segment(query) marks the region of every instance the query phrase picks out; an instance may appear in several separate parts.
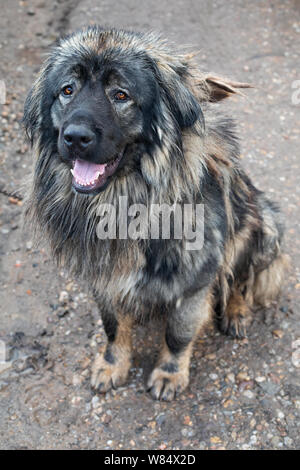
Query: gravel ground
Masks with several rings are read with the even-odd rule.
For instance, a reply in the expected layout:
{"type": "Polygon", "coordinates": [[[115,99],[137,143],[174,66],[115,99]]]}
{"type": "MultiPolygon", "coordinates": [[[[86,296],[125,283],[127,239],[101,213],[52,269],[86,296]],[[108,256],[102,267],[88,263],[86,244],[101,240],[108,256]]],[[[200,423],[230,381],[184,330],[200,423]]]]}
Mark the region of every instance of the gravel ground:
{"type": "Polygon", "coordinates": [[[300,287],[299,255],[300,236],[299,159],[300,107],[292,101],[292,82],[299,80],[300,22],[300,5],[297,0],[249,1],[160,0],[133,0],[115,3],[111,0],[12,1],[1,3],[0,34],[0,79],[5,80],[7,91],[7,103],[0,106],[0,185],[21,192],[31,164],[31,156],[19,122],[26,93],[48,47],[60,34],[92,22],[138,30],[157,30],[179,45],[187,44],[191,50],[199,50],[198,61],[202,68],[255,84],[257,88],[248,92],[249,99],[234,99],[225,106],[237,119],[242,140],[242,161],[258,186],[279,202],[286,217],[286,249],[294,260],[281,300],[269,310],[257,312],[247,339],[237,341],[223,336],[212,328],[196,342],[189,389],[172,403],[154,402],[145,391],[145,380],[153,365],[152,344],[157,344],[156,327],[149,333],[140,328],[135,339],[136,351],[128,385],[103,396],[95,396],[89,387],[90,364],[98,345],[105,341],[103,329],[95,306],[82,287],[54,267],[46,250],[33,248],[30,232],[21,231],[22,204],[16,200],[0,194],[0,246],[1,260],[0,283],[0,347],[6,344],[6,362],[0,362],[0,447],[7,449],[95,449],[299,449],[299,414],[300,410],[299,381],[300,350],[299,313],[300,287]]]}

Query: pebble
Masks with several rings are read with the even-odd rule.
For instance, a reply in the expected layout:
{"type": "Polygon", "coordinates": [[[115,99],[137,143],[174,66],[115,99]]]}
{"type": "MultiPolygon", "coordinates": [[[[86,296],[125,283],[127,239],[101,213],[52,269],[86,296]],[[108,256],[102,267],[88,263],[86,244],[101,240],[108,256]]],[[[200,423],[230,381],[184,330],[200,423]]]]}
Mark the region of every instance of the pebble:
{"type": "Polygon", "coordinates": [[[288,436],[284,438],[284,444],[288,447],[294,446],[293,445],[293,440],[289,437],[288,436]]]}
{"type": "Polygon", "coordinates": [[[273,436],[271,440],[272,445],[277,448],[278,447],[279,447],[281,443],[281,447],[282,445],[281,441],[280,443],[280,438],[277,436],[273,436]]]}
{"type": "Polygon", "coordinates": [[[99,402],[100,401],[98,396],[94,396],[91,401],[92,408],[94,409],[98,406],[99,402]]]}
{"type": "Polygon", "coordinates": [[[165,414],[161,414],[159,415],[158,415],[156,419],[156,423],[160,426],[162,426],[162,424],[164,424],[166,420],[166,418],[165,414]]]}
{"type": "Polygon", "coordinates": [[[260,376],[259,376],[255,378],[255,380],[257,383],[261,383],[265,381],[266,379],[266,377],[260,376]]]}
{"type": "Polygon", "coordinates": [[[277,395],[280,389],[279,385],[273,383],[269,381],[265,381],[260,383],[259,384],[260,388],[267,394],[271,396],[277,395]]]}
{"type": "Polygon", "coordinates": [[[282,330],[278,329],[272,331],[273,336],[275,336],[277,338],[281,339],[283,337],[284,333],[282,330]]]}
{"type": "Polygon", "coordinates": [[[69,297],[69,295],[67,291],[61,291],[59,295],[59,302],[62,303],[66,303],[68,301],[69,297]]]}
{"type": "Polygon", "coordinates": [[[26,248],[29,252],[31,250],[33,246],[33,242],[32,241],[28,241],[27,243],[26,241],[26,248]]]}
{"type": "Polygon", "coordinates": [[[80,405],[81,401],[82,403],[83,398],[79,396],[74,396],[76,397],[73,397],[71,401],[72,405],[76,406],[80,405]]]}
{"type": "Polygon", "coordinates": [[[276,410],[276,413],[279,420],[284,419],[285,415],[284,414],[281,410],[276,410]]]}
{"type": "Polygon", "coordinates": [[[236,381],[238,382],[249,381],[250,379],[249,375],[244,371],[239,372],[236,376],[236,381]]]}
{"type": "Polygon", "coordinates": [[[235,377],[233,373],[229,373],[227,376],[228,381],[230,381],[232,383],[236,382],[235,381],[235,377]]]}
{"type": "Polygon", "coordinates": [[[247,398],[252,400],[255,396],[255,395],[252,391],[248,390],[247,390],[243,392],[243,396],[247,398]]]}
{"type": "Polygon", "coordinates": [[[209,374],[209,378],[214,381],[218,379],[218,375],[214,373],[210,373],[212,374],[209,374]]]}

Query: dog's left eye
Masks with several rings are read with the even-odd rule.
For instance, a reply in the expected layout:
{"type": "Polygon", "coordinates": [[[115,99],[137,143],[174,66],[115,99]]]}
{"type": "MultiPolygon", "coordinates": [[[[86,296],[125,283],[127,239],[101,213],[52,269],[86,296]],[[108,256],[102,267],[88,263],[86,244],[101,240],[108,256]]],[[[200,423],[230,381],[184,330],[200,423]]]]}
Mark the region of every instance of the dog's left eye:
{"type": "Polygon", "coordinates": [[[72,85],[68,85],[64,87],[63,86],[62,93],[65,96],[69,96],[73,94],[73,89],[72,85]]]}
{"type": "Polygon", "coordinates": [[[127,101],[129,98],[129,96],[124,92],[120,90],[116,94],[115,92],[114,99],[117,101],[127,101]]]}

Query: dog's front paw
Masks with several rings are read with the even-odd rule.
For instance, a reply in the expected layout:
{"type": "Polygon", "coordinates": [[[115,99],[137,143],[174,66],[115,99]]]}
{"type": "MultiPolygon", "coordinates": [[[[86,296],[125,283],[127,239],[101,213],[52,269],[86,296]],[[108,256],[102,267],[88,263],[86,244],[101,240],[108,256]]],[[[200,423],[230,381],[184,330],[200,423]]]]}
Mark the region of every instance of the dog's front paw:
{"type": "Polygon", "coordinates": [[[186,388],[189,382],[189,372],[187,367],[181,370],[173,370],[168,364],[164,364],[155,368],[152,372],[148,381],[147,388],[153,398],[157,400],[171,401],[180,393],[186,388]]]}
{"type": "Polygon", "coordinates": [[[130,358],[125,355],[122,357],[117,357],[110,353],[108,357],[106,352],[105,354],[99,353],[96,357],[92,367],[92,373],[91,384],[94,389],[99,392],[104,393],[112,388],[116,388],[124,384],[126,381],[130,367],[130,358]]]}

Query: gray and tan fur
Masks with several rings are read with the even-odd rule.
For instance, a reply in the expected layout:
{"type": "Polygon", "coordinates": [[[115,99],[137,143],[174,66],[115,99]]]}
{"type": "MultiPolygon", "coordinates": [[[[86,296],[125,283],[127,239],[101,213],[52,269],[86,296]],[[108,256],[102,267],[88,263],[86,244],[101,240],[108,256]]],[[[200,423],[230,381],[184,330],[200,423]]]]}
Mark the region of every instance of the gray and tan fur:
{"type": "Polygon", "coordinates": [[[238,145],[232,120],[218,113],[215,103],[250,86],[201,73],[188,55],[179,55],[161,39],[153,34],[143,34],[92,27],[61,40],[53,49],[41,70],[26,101],[24,119],[28,134],[34,146],[35,166],[28,196],[26,213],[41,239],[47,238],[56,261],[91,287],[99,306],[108,340],[106,350],[96,358],[92,373],[92,386],[102,392],[125,382],[130,367],[131,349],[130,333],[134,322],[156,315],[165,317],[166,331],[158,362],[149,379],[148,386],[153,398],[170,400],[188,385],[189,367],[193,341],[216,311],[223,331],[237,337],[244,336],[252,307],[258,304],[265,306],[278,296],[287,259],[281,252],[283,227],[277,207],[255,188],[240,166],[238,145]],[[185,240],[118,240],[99,240],[96,233],[101,203],[118,204],[119,196],[128,196],[128,205],[141,203],[150,208],[152,203],[182,204],[187,203],[205,204],[204,245],[201,250],[185,250],[185,240]],[[83,194],[73,189],[70,161],[60,149],[64,124],[70,114],[81,108],[88,109],[102,133],[101,150],[91,156],[97,164],[112,159],[119,148],[123,148],[122,164],[103,191],[91,194],[83,194]],[[111,100],[108,89],[119,80],[125,80],[132,95],[127,105],[122,107],[111,100]],[[77,89],[72,104],[65,105],[59,94],[61,87],[74,79],[77,89]],[[106,135],[120,135],[120,141],[110,138],[114,151],[105,143],[106,135]]]}

